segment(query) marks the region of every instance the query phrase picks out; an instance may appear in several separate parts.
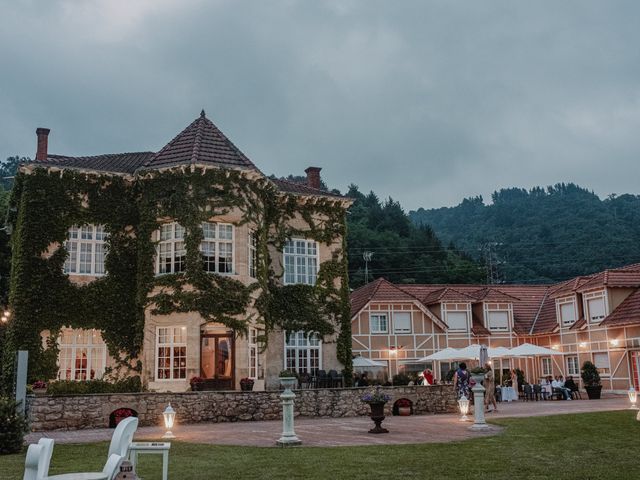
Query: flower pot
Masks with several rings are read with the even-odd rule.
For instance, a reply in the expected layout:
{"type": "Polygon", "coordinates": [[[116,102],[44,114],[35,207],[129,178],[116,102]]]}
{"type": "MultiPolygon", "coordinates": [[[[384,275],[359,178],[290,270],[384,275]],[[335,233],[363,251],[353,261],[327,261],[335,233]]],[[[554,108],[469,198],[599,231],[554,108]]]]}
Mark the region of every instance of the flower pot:
{"type": "Polygon", "coordinates": [[[34,388],[33,391],[34,395],[39,396],[46,395],[47,391],[47,388],[34,388]]]}
{"type": "Polygon", "coordinates": [[[241,381],[240,386],[242,391],[252,391],[254,386],[254,383],[252,382],[242,383],[241,381]]]}
{"type": "Polygon", "coordinates": [[[193,382],[195,383],[191,383],[191,390],[194,391],[201,391],[204,384],[203,382],[193,382]]]}
{"type": "Polygon", "coordinates": [[[384,410],[385,402],[378,402],[376,403],[369,403],[371,411],[370,418],[375,422],[375,427],[369,430],[369,433],[379,434],[380,433],[388,433],[388,430],[381,427],[381,423],[385,418],[384,410]]]}
{"type": "Polygon", "coordinates": [[[398,415],[401,416],[410,416],[411,414],[411,407],[398,407],[398,415]]]}
{"type": "Polygon", "coordinates": [[[285,389],[293,389],[297,384],[297,378],[295,377],[280,377],[279,379],[281,387],[285,389]]]}
{"type": "Polygon", "coordinates": [[[595,399],[600,399],[601,395],[602,385],[597,385],[593,386],[585,386],[585,389],[590,400],[595,399]]]}

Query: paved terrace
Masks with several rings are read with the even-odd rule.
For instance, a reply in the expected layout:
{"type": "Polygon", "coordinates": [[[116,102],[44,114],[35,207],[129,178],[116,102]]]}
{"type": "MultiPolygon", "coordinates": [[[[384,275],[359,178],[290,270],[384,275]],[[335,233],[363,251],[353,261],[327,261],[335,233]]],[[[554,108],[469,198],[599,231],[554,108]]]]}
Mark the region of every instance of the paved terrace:
{"type": "MultiPolygon", "coordinates": [[[[459,422],[459,415],[423,415],[404,417],[387,417],[383,424],[391,433],[380,435],[366,434],[367,430],[373,426],[373,422],[367,417],[327,418],[296,418],[295,431],[305,446],[336,446],[423,443],[435,443],[461,440],[500,433],[501,428],[494,426],[484,433],[471,432],[468,428],[471,423],[459,422]]],[[[266,421],[256,422],[243,422],[176,425],[173,431],[179,441],[207,444],[273,447],[281,431],[281,421],[266,421]]],[[[610,396],[596,401],[583,400],[563,401],[559,400],[530,402],[499,403],[499,413],[488,413],[486,419],[513,417],[526,417],[619,410],[628,409],[629,403],[627,396],[610,396]]],[[[32,433],[27,436],[27,441],[32,444],[42,437],[54,438],[57,443],[85,443],[110,440],[113,429],[90,429],[77,431],[53,431],[32,433]]],[[[135,440],[158,440],[165,431],[159,427],[140,427],[135,436],[135,440]]]]}

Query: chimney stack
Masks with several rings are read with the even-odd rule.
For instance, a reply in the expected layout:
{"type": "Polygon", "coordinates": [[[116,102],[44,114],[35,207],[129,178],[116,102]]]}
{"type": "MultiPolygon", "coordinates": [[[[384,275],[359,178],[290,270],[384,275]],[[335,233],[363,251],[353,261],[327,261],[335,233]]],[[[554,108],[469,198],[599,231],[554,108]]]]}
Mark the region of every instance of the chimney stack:
{"type": "Polygon", "coordinates": [[[321,185],[321,180],[320,175],[321,167],[316,167],[310,166],[304,171],[307,175],[307,185],[312,188],[320,189],[321,185]]]}
{"type": "Polygon", "coordinates": [[[48,136],[51,130],[47,128],[37,128],[36,132],[37,136],[37,150],[35,158],[38,161],[46,161],[48,154],[48,136]]]}

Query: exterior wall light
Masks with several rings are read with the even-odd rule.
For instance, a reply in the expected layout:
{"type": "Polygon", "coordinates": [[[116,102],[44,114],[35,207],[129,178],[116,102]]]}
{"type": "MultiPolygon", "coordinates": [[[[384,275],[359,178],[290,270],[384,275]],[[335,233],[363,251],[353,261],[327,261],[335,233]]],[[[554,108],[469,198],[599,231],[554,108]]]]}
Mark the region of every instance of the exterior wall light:
{"type": "Polygon", "coordinates": [[[580,348],[586,348],[586,342],[580,342],[579,345],[580,348]]]}
{"type": "Polygon", "coordinates": [[[175,438],[175,435],[171,431],[172,427],[173,429],[176,413],[176,411],[172,407],[170,403],[164,411],[163,414],[166,431],[162,438],[169,439],[175,438]]]}
{"type": "Polygon", "coordinates": [[[611,340],[610,345],[614,347],[618,347],[619,343],[619,340],[615,339],[613,340],[611,340]]]}
{"type": "Polygon", "coordinates": [[[559,350],[559,345],[556,344],[551,347],[553,350],[559,350]]]}

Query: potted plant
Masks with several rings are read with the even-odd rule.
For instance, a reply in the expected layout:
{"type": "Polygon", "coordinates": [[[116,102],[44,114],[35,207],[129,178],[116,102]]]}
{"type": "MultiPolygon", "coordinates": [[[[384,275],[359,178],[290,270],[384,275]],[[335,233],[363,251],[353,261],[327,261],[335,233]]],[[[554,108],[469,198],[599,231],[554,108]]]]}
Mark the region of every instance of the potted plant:
{"type": "Polygon", "coordinates": [[[385,404],[392,398],[390,396],[381,391],[379,385],[375,390],[365,393],[361,398],[362,401],[369,404],[371,412],[369,417],[375,422],[375,427],[369,430],[369,433],[388,433],[388,430],[381,427],[381,423],[385,419],[384,408],[385,404]]]}
{"type": "Polygon", "coordinates": [[[202,387],[205,379],[201,377],[192,377],[190,381],[191,390],[194,391],[198,391],[202,390],[202,387]]]}
{"type": "Polygon", "coordinates": [[[598,370],[594,364],[589,361],[585,361],[581,370],[581,377],[585,387],[589,399],[601,399],[601,392],[602,388],[600,376],[598,370]]]}
{"type": "Polygon", "coordinates": [[[298,377],[297,373],[295,371],[286,369],[280,372],[279,377],[280,381],[280,385],[285,389],[293,389],[297,385],[298,377]]]}
{"type": "Polygon", "coordinates": [[[242,378],[240,381],[240,386],[242,391],[252,391],[254,386],[254,379],[246,377],[247,378],[242,378]]]}
{"type": "Polygon", "coordinates": [[[47,384],[45,381],[41,380],[36,380],[32,385],[32,390],[35,395],[42,395],[46,394],[47,390],[47,384]]]}

